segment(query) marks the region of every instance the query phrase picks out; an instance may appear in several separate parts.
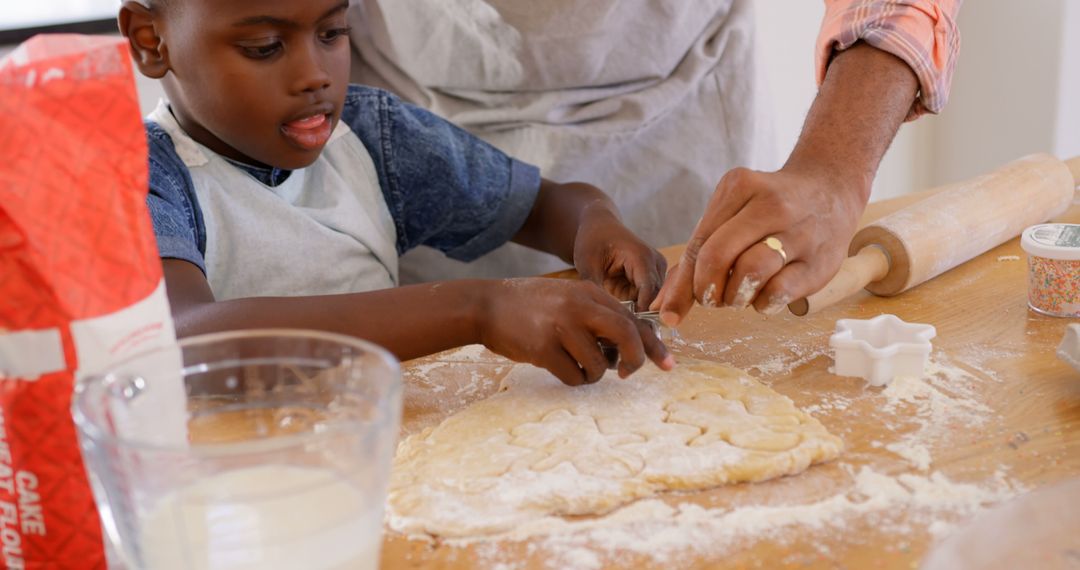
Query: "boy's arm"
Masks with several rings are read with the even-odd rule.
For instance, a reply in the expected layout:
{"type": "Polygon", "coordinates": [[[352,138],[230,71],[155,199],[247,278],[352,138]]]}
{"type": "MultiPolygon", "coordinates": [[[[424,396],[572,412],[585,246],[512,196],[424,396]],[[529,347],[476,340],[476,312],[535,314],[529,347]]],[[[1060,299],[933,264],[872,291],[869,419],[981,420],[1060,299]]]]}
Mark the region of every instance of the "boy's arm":
{"type": "Polygon", "coordinates": [[[608,366],[596,342],[603,337],[616,345],[622,358],[618,372],[625,377],[650,359],[667,370],[675,363],[651,330],[632,319],[611,297],[591,283],[541,279],[505,280],[464,280],[408,286],[361,293],[302,297],[261,297],[216,302],[202,270],[187,261],[163,259],[164,274],[178,337],[223,330],[262,328],[301,328],[335,332],[363,338],[385,347],[402,361],[473,343],[481,343],[506,357],[547,368],[565,383],[573,385],[597,381],[608,366]]]}
{"type": "Polygon", "coordinates": [[[472,292],[484,285],[473,280],[419,285],[355,294],[296,297],[256,297],[217,302],[203,273],[193,264],[182,260],[163,259],[163,270],[178,337],[215,331],[260,328],[301,328],[333,332],[361,337],[387,348],[399,358],[405,360],[468,344],[479,342],[478,325],[478,296],[472,292]]]}
{"type": "Polygon", "coordinates": [[[647,307],[656,295],[666,271],[666,261],[656,250],[647,245],[622,224],[615,204],[605,193],[590,185],[582,183],[559,184],[543,178],[533,207],[526,221],[513,240],[517,243],[553,254],[574,265],[584,279],[602,284],[607,291],[619,298],[633,300],[641,307],[647,307]]]}
{"type": "Polygon", "coordinates": [[[612,200],[600,190],[588,184],[578,183],[559,184],[547,179],[542,179],[539,192],[531,212],[518,233],[514,236],[513,241],[531,248],[553,254],[569,263],[573,263],[574,244],[579,227],[593,217],[618,219],[617,210],[612,200]]]}

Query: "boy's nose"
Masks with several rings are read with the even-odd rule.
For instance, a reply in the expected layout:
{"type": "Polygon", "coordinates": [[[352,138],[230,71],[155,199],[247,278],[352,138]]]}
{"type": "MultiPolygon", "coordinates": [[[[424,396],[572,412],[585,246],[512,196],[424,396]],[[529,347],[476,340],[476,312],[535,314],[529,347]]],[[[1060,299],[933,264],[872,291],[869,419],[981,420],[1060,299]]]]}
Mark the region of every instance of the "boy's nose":
{"type": "Polygon", "coordinates": [[[292,87],[293,92],[297,94],[301,93],[319,91],[329,88],[331,84],[331,76],[327,70],[327,66],[323,59],[324,54],[321,53],[317,46],[308,46],[307,49],[298,50],[294,70],[294,81],[292,87]]]}

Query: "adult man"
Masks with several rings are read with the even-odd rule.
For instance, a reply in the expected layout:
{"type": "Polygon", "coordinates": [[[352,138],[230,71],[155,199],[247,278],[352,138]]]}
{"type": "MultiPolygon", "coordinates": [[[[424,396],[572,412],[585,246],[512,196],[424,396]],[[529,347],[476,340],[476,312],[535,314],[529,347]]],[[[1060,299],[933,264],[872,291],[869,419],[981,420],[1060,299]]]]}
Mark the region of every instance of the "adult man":
{"type": "MultiPolygon", "coordinates": [[[[354,78],[369,84],[382,85],[472,131],[512,155],[537,165],[554,180],[584,179],[613,195],[630,227],[656,246],[689,241],[686,254],[668,279],[657,303],[669,324],[678,323],[695,300],[707,305],[755,306],[759,311],[778,312],[790,300],[818,290],[836,271],[867,200],[877,164],[904,119],[943,108],[960,39],[954,22],[961,0],[830,0],[817,45],[818,77],[822,85],[795,150],[779,172],[755,171],[771,161],[768,109],[763,107],[753,48],[752,0],[410,0],[353,0],[354,78]]],[[[484,276],[550,270],[535,258],[516,252],[497,252],[484,268],[484,276]]],[[[459,276],[461,272],[429,257],[402,269],[410,277],[459,276]]]]}

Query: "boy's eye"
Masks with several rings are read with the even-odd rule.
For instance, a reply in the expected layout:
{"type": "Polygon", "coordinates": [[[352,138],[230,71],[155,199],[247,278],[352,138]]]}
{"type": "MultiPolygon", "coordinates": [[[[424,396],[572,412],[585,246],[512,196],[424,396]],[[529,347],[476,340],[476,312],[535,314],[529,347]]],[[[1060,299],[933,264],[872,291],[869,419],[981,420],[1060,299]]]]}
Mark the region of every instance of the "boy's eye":
{"type": "Polygon", "coordinates": [[[333,41],[342,36],[347,36],[351,29],[350,27],[341,27],[339,28],[334,28],[320,33],[320,39],[323,41],[328,43],[333,41]]]}
{"type": "Polygon", "coordinates": [[[281,48],[281,43],[276,41],[272,43],[253,45],[241,45],[239,46],[243,54],[248,57],[254,59],[265,59],[270,57],[277,53],[281,48]]]}

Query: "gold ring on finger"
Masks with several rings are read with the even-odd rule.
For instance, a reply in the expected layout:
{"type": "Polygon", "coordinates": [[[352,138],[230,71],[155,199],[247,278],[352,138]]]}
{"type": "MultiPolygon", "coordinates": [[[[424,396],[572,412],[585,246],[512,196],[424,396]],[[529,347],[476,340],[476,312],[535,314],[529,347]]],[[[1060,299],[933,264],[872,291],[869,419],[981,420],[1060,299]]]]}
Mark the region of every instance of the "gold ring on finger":
{"type": "Polygon", "coordinates": [[[782,260],[782,264],[786,266],[787,260],[787,255],[780,240],[774,236],[769,236],[763,240],[764,245],[779,254],[782,260]]]}

